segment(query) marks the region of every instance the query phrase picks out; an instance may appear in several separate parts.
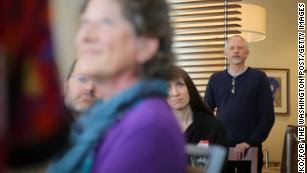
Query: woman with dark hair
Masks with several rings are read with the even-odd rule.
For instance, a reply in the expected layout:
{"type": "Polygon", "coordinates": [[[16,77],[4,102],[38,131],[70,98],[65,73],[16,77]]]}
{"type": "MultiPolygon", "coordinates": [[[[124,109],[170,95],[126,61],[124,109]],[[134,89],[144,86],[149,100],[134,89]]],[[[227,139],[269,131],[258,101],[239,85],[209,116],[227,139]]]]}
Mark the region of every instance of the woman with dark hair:
{"type": "Polygon", "coordinates": [[[182,68],[174,67],[172,71],[170,80],[169,81],[169,86],[167,102],[171,107],[186,137],[186,142],[198,144],[198,143],[211,144],[216,144],[226,146],[225,130],[223,126],[220,121],[216,119],[212,112],[210,110],[204,103],[197,89],[192,80],[187,73],[182,68]]]}

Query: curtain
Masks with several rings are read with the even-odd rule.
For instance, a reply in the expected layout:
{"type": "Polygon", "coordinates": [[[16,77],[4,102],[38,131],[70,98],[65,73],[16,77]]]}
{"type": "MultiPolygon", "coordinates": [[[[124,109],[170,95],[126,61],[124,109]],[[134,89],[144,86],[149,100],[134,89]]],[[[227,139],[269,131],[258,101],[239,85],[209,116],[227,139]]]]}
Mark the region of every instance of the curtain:
{"type": "Polygon", "coordinates": [[[0,12],[0,46],[6,60],[7,88],[7,119],[7,131],[8,161],[10,165],[15,166],[33,163],[50,157],[66,142],[67,128],[66,120],[59,82],[53,49],[50,27],[50,21],[51,15],[48,6],[48,1],[44,0],[0,0],[1,11],[0,12]]]}

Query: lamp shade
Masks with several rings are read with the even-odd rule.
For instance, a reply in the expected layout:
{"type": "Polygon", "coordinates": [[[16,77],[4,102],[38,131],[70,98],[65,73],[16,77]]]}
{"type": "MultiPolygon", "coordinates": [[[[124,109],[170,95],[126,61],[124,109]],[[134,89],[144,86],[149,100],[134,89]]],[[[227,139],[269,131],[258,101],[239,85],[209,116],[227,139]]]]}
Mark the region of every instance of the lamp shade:
{"type": "Polygon", "coordinates": [[[237,23],[242,26],[238,29],[241,33],[240,35],[245,38],[248,42],[253,42],[262,40],[265,38],[266,24],[266,13],[264,8],[260,6],[256,5],[249,4],[245,4],[241,3],[241,8],[238,10],[242,13],[237,16],[242,20],[238,22],[237,23]]]}

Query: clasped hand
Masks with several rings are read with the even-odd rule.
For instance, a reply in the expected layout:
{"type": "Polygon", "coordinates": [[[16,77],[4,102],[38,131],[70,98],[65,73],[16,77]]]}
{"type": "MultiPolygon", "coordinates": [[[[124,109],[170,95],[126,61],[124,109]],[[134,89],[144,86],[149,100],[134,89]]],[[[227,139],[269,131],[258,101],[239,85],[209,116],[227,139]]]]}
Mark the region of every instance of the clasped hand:
{"type": "Polygon", "coordinates": [[[250,146],[250,145],[245,142],[243,142],[238,144],[237,144],[234,149],[234,153],[235,151],[234,155],[236,160],[240,160],[244,158],[247,151],[250,146]]]}

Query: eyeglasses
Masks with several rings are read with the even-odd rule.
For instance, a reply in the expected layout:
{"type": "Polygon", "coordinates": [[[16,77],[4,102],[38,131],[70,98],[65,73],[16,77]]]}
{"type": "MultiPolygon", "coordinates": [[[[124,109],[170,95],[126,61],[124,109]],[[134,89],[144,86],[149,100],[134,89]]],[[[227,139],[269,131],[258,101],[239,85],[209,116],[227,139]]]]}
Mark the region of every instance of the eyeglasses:
{"type": "Polygon", "coordinates": [[[232,78],[232,84],[231,93],[234,94],[235,94],[235,78],[232,78]]]}
{"type": "Polygon", "coordinates": [[[76,81],[80,83],[81,84],[88,84],[86,83],[92,82],[96,85],[101,85],[103,81],[102,79],[96,76],[84,75],[78,74],[80,75],[72,75],[71,78],[76,79],[76,81]]]}

